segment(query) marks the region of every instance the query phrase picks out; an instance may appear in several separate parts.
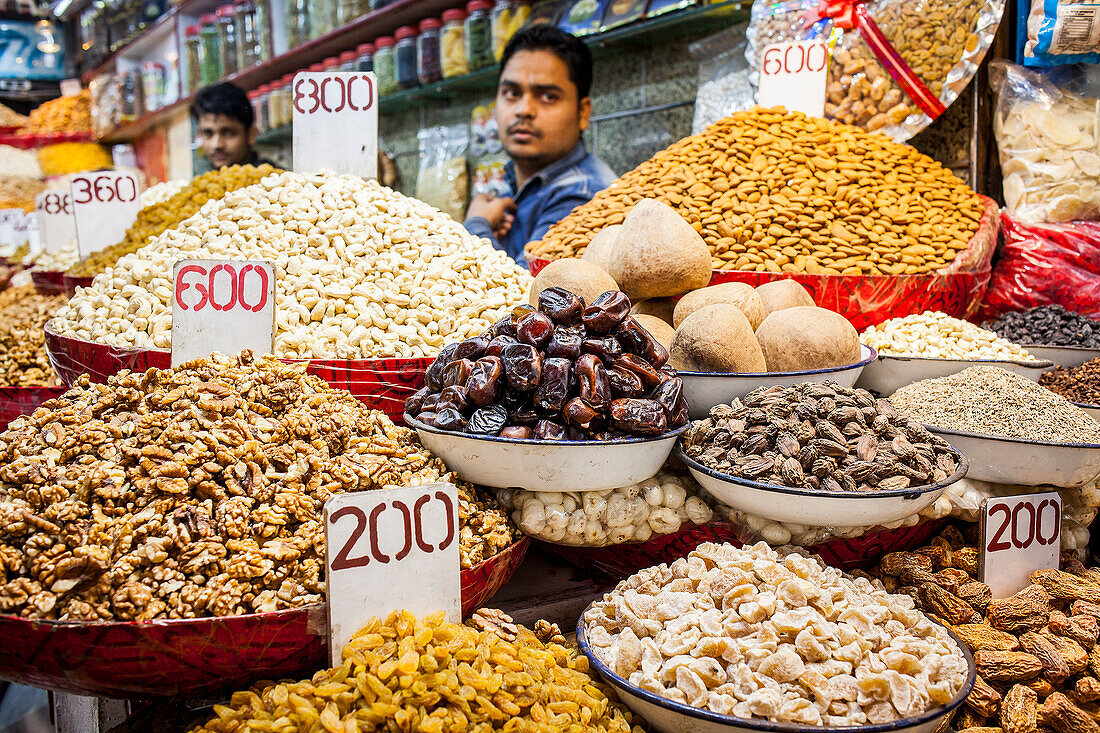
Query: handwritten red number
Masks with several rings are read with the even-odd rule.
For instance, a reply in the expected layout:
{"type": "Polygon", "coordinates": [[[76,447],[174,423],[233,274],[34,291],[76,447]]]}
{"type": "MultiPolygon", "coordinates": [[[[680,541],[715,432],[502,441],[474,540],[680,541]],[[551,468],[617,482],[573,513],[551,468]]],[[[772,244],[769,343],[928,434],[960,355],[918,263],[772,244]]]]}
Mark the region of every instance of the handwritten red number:
{"type": "Polygon", "coordinates": [[[991,552],[1010,549],[1012,544],[1002,540],[1001,537],[1008,528],[1012,518],[1009,508],[1004,504],[996,504],[988,509],[988,513],[990,517],[997,513],[1004,513],[1004,520],[987,546],[987,551],[991,552]]]}
{"type": "Polygon", "coordinates": [[[331,565],[333,572],[357,567],[363,567],[369,565],[369,559],[366,554],[355,558],[349,558],[348,555],[362,535],[367,526],[367,518],[363,511],[357,507],[347,506],[339,509],[330,516],[329,521],[333,525],[344,516],[354,516],[357,522],[357,526],[352,532],[348,540],[333,559],[331,565]]]}
{"type": "Polygon", "coordinates": [[[236,270],[232,265],[226,264],[220,264],[211,269],[208,276],[209,280],[208,289],[210,305],[216,310],[221,311],[227,311],[233,308],[237,304],[238,279],[236,270]],[[224,303],[219,303],[215,301],[214,296],[216,289],[215,285],[216,277],[220,271],[229,274],[229,299],[224,303]]]}
{"type": "Polygon", "coordinates": [[[92,183],[90,179],[85,177],[79,177],[73,180],[73,187],[74,203],[81,204],[85,204],[89,203],[93,200],[92,195],[92,183]]]}
{"type": "MultiPolygon", "coordinates": [[[[181,268],[177,274],[176,283],[176,302],[179,307],[184,310],[188,310],[189,306],[184,302],[182,297],[184,292],[192,285],[184,280],[185,276],[190,273],[195,273],[201,275],[206,275],[206,269],[199,265],[188,265],[181,268]]],[[[195,311],[200,311],[206,305],[209,300],[209,294],[204,285],[199,281],[192,286],[200,293],[201,298],[191,309],[195,311]]]]}
{"type": "Polygon", "coordinates": [[[1036,538],[1041,545],[1048,546],[1059,540],[1060,536],[1060,522],[1061,518],[1058,503],[1054,500],[1049,498],[1041,502],[1036,513],[1036,538]],[[1053,530],[1049,537],[1044,537],[1042,531],[1044,511],[1048,506],[1052,509],[1053,519],[1053,530]]]}

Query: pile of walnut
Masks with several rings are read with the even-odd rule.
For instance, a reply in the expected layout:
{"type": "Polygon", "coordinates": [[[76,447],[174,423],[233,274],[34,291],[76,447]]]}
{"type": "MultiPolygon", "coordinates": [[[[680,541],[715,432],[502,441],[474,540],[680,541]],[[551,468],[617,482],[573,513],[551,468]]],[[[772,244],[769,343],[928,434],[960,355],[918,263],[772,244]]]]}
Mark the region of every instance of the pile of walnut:
{"type": "MultiPolygon", "coordinates": [[[[286,365],[269,356],[255,360],[247,350],[240,357],[193,361],[174,369],[118,374],[107,385],[91,384],[85,376],[66,394],[13,423],[0,436],[0,613],[33,618],[85,620],[140,620],[230,615],[295,608],[323,600],[324,539],[322,505],[332,494],[453,479],[441,461],[424,449],[413,431],[394,425],[383,413],[370,410],[352,396],[304,373],[304,365],[286,365]]],[[[504,513],[476,497],[472,487],[459,484],[461,565],[466,568],[501,551],[514,540],[504,513]]]]}
{"type": "Polygon", "coordinates": [[[885,555],[878,570],[888,590],[911,595],[922,610],[949,626],[974,652],[978,681],[953,725],[961,733],[1031,733],[1035,731],[1056,731],[1060,733],[1100,733],[1100,591],[1100,569],[1087,569],[1073,556],[1062,561],[1065,571],[1043,570],[1031,574],[1032,583],[1011,598],[992,600],[989,587],[978,581],[979,549],[966,543],[961,533],[950,527],[930,545],[913,553],[901,552],[885,555]]]}
{"type": "Polygon", "coordinates": [[[45,345],[44,325],[67,300],[63,295],[48,296],[37,294],[33,286],[10,288],[0,294],[0,386],[51,386],[60,384],[51,367],[45,345]]]}

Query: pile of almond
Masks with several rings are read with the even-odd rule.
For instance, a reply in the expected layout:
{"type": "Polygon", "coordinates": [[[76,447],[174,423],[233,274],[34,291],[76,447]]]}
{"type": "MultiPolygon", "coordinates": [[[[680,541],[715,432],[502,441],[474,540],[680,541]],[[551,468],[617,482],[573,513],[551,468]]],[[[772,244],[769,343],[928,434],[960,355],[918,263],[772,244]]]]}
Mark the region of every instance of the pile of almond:
{"type": "Polygon", "coordinates": [[[876,572],[889,591],[911,595],[921,609],[954,631],[973,652],[978,675],[975,686],[953,723],[959,733],[1031,733],[1041,731],[1064,733],[1100,733],[1100,568],[1086,568],[1071,552],[1062,556],[1062,570],[1042,570],[1031,574],[1031,584],[1010,598],[992,600],[989,587],[978,581],[980,552],[953,527],[944,531],[931,545],[915,551],[886,554],[876,572]]]}

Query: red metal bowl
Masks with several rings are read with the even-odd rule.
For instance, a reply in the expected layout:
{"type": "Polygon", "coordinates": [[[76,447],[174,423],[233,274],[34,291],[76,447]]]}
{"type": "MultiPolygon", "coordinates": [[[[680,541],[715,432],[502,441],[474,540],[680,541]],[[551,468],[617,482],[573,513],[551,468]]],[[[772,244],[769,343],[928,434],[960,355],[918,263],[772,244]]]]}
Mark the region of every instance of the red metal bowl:
{"type": "MultiPolygon", "coordinates": [[[[326,606],[319,604],[300,609],[229,617],[139,622],[106,622],[102,623],[38,621],[0,615],[0,679],[61,692],[112,698],[180,698],[208,696],[244,688],[261,679],[297,678],[314,672],[327,664],[326,606]]],[[[525,537],[501,553],[461,573],[464,616],[495,594],[521,563],[529,543],[525,537]]]]}
{"type": "MultiPolygon", "coordinates": [[[[345,389],[370,408],[384,411],[396,424],[403,424],[404,400],[424,385],[424,373],[435,357],[396,358],[398,357],[353,360],[283,359],[287,363],[307,362],[307,372],[316,375],[335,388],[345,389]]],[[[169,368],[172,364],[170,351],[158,349],[125,349],[60,335],[47,323],[45,330],[45,345],[55,371],[65,384],[71,385],[83,374],[88,374],[94,382],[104,383],[111,376],[125,369],[144,371],[150,368],[169,368]]]]}
{"type": "Polygon", "coordinates": [[[77,287],[90,287],[94,279],[94,276],[71,276],[66,273],[63,277],[62,282],[65,291],[70,297],[75,294],[77,287]]]}
{"type": "Polygon", "coordinates": [[[0,431],[5,430],[10,422],[23,415],[29,414],[47,401],[61,396],[68,388],[61,386],[53,387],[31,386],[23,387],[14,386],[10,387],[0,387],[0,431]]]}
{"type": "MultiPolygon", "coordinates": [[[[628,577],[642,569],[684,557],[701,544],[708,542],[727,542],[739,547],[754,540],[740,527],[727,521],[715,521],[702,526],[686,525],[677,532],[652,538],[646,542],[596,547],[574,547],[538,541],[540,546],[581,568],[594,569],[616,580],[628,577]]],[[[846,570],[871,567],[889,552],[912,550],[925,544],[940,530],[944,520],[935,520],[921,523],[915,526],[869,533],[850,540],[835,539],[805,548],[821,557],[827,564],[846,570]]]]}
{"type": "Polygon", "coordinates": [[[64,271],[45,271],[39,270],[31,272],[31,278],[37,292],[42,295],[56,295],[65,293],[65,288],[63,283],[64,271]]]}
{"type": "MultiPolygon", "coordinates": [[[[711,285],[727,282],[744,282],[754,287],[763,283],[784,279],[793,279],[807,289],[818,306],[842,314],[859,330],[893,318],[936,309],[956,318],[967,318],[975,313],[981,302],[991,277],[990,260],[999,228],[999,210],[991,199],[982,196],[985,211],[977,231],[963,257],[973,260],[974,271],[911,275],[813,275],[805,273],[763,273],[752,271],[716,270],[712,272],[711,285]]],[[[537,275],[551,260],[527,257],[533,275],[537,275]]]]}

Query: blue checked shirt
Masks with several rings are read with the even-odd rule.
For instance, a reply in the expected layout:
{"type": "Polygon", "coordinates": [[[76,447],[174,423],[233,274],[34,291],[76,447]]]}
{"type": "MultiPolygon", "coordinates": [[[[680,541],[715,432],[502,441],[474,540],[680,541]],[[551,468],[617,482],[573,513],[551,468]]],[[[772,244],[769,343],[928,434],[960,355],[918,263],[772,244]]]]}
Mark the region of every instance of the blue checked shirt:
{"type": "Polygon", "coordinates": [[[505,177],[516,205],[515,220],[508,234],[500,241],[495,238],[489,223],[484,217],[470,217],[463,224],[472,235],[489,239],[495,247],[502,250],[522,265],[527,265],[523,255],[524,247],[528,242],[542,238],[550,227],[565,217],[576,207],[588,201],[599,191],[607,187],[616,177],[605,163],[593,154],[589,154],[582,140],[569,154],[535,174],[517,194],[514,162],[506,164],[505,177]]]}

